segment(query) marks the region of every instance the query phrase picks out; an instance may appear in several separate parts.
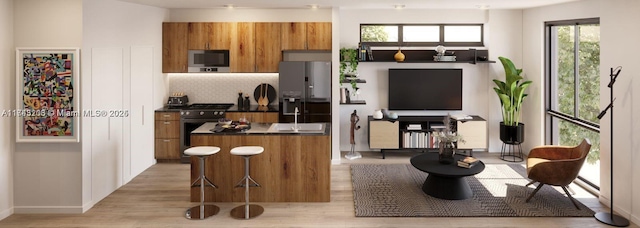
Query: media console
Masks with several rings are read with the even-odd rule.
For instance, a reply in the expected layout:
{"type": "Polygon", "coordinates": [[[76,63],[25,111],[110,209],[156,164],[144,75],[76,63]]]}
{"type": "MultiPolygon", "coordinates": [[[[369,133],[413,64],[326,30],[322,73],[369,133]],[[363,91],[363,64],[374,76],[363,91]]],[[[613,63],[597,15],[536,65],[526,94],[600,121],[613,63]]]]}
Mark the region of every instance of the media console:
{"type": "MultiPolygon", "coordinates": [[[[380,149],[384,160],[386,150],[420,150],[425,151],[437,149],[437,144],[432,135],[433,131],[444,128],[443,120],[446,116],[401,116],[395,121],[384,119],[377,120],[368,115],[368,137],[370,149],[380,149]]],[[[486,151],[487,147],[487,125],[486,120],[478,116],[471,116],[471,119],[451,120],[451,126],[452,130],[463,136],[464,142],[457,142],[457,148],[466,150],[470,152],[474,149],[481,149],[486,151]]]]}

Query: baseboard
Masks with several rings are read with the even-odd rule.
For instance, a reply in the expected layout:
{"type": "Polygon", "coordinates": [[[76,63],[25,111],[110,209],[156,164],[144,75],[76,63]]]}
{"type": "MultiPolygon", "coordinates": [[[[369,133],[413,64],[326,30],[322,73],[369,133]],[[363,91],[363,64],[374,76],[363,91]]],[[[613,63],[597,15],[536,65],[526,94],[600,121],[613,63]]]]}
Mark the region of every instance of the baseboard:
{"type": "Polygon", "coordinates": [[[14,213],[17,214],[79,214],[83,213],[83,206],[14,206],[14,213]]]}
{"type": "Polygon", "coordinates": [[[337,165],[341,164],[341,158],[335,158],[331,160],[331,164],[333,165],[337,165]]]}
{"type": "Polygon", "coordinates": [[[8,209],[1,211],[0,212],[0,220],[2,220],[8,217],[14,213],[14,209],[12,208],[8,208],[8,209]]]}
{"type": "MultiPolygon", "coordinates": [[[[619,215],[632,221],[634,220],[634,216],[632,216],[631,212],[623,208],[614,205],[613,209],[615,213],[619,215]]],[[[602,196],[600,196],[599,199],[600,202],[608,207],[612,208],[611,207],[611,202],[609,199],[602,196]]],[[[636,222],[638,221],[636,217],[636,220],[634,223],[639,224],[637,223],[636,222]]]]}
{"type": "Polygon", "coordinates": [[[82,213],[84,213],[90,209],[95,205],[92,200],[91,202],[89,202],[83,205],[82,208],[82,213]]]}
{"type": "Polygon", "coordinates": [[[640,224],[640,217],[633,215],[631,215],[630,218],[631,218],[630,220],[632,223],[637,225],[640,224]]]}

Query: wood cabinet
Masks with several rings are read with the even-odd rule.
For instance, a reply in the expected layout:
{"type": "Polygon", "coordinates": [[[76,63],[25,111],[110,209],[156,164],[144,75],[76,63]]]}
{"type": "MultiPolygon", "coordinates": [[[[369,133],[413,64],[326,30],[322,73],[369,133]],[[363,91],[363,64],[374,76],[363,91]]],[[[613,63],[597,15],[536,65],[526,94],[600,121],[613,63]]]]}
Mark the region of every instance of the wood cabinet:
{"type": "Polygon", "coordinates": [[[332,26],[330,22],[306,22],[307,46],[307,50],[332,50],[332,26]]]}
{"type": "Polygon", "coordinates": [[[290,22],[282,24],[282,34],[281,36],[282,50],[331,50],[331,22],[290,22]]]}
{"type": "Polygon", "coordinates": [[[236,121],[243,117],[244,117],[250,120],[249,121],[257,123],[276,123],[278,122],[279,114],[278,112],[227,112],[226,114],[226,118],[236,121]]]}
{"type": "Polygon", "coordinates": [[[163,73],[182,73],[187,72],[188,60],[188,23],[172,22],[163,22],[162,40],[163,44],[162,59],[163,73]]]}
{"type": "Polygon", "coordinates": [[[255,72],[256,68],[255,61],[256,63],[255,46],[255,28],[254,23],[248,22],[238,22],[236,25],[236,30],[234,38],[231,39],[230,58],[230,72],[234,73],[239,72],[255,72]]]}
{"type": "Polygon", "coordinates": [[[163,73],[184,73],[188,71],[188,50],[230,50],[230,72],[278,72],[278,65],[282,58],[282,50],[331,50],[331,22],[290,22],[282,23],[260,22],[167,22],[163,24],[163,73]]]}
{"type": "MultiPolygon", "coordinates": [[[[190,136],[192,146],[217,146],[221,148],[221,152],[206,159],[205,170],[206,176],[220,188],[205,188],[205,202],[244,202],[244,190],[234,187],[238,180],[242,179],[245,170],[243,157],[231,155],[228,151],[237,146],[258,145],[264,147],[264,152],[251,158],[250,166],[252,178],[262,186],[258,188],[252,188],[250,192],[250,200],[256,202],[329,202],[331,190],[331,142],[330,135],[293,134],[267,134],[260,133],[256,134],[221,135],[217,134],[194,134],[190,136]]],[[[191,182],[196,179],[200,168],[197,157],[191,156],[191,182]]],[[[191,202],[198,202],[200,198],[200,187],[191,187],[190,196],[191,202]]]]}
{"type": "Polygon", "coordinates": [[[181,156],[179,143],[180,139],[180,129],[179,112],[155,112],[155,158],[162,160],[179,160],[181,156]]]}
{"type": "Polygon", "coordinates": [[[399,132],[399,121],[393,122],[394,123],[384,120],[373,120],[369,122],[369,147],[372,149],[399,149],[399,142],[398,138],[399,132]]]}
{"type": "Polygon", "coordinates": [[[228,22],[190,22],[188,25],[188,49],[193,50],[227,50],[231,48],[232,39],[235,32],[236,23],[228,22]]]}
{"type": "Polygon", "coordinates": [[[487,121],[478,119],[468,121],[457,121],[457,133],[464,137],[464,142],[458,142],[458,148],[467,149],[487,149],[487,121]]]}
{"type": "Polygon", "coordinates": [[[278,72],[279,62],[282,61],[281,35],[281,23],[265,23],[261,22],[259,23],[255,23],[255,58],[256,68],[255,72],[278,72]]]}

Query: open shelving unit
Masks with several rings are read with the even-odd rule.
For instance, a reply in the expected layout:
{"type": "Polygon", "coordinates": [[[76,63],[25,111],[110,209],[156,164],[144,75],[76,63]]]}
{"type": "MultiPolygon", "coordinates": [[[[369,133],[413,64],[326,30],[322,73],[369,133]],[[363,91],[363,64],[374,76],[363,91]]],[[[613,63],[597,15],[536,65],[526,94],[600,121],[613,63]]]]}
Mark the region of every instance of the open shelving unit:
{"type": "MultiPolygon", "coordinates": [[[[341,105],[365,105],[367,101],[363,100],[349,100],[349,102],[340,102],[341,105]]],[[[366,80],[357,78],[358,79],[354,79],[348,78],[340,81],[342,82],[340,83],[349,83],[349,84],[353,81],[355,81],[355,83],[366,83],[366,80]]]]}
{"type": "MultiPolygon", "coordinates": [[[[371,149],[380,149],[383,160],[385,157],[385,152],[391,150],[399,151],[406,150],[419,150],[425,152],[437,150],[437,143],[433,139],[431,134],[435,129],[439,129],[444,125],[443,121],[445,116],[401,116],[396,120],[391,121],[386,119],[375,119],[371,116],[368,116],[368,124],[369,122],[368,135],[369,145],[371,149]],[[419,125],[420,129],[410,129],[410,125],[419,125]],[[406,139],[408,132],[411,138],[406,139]],[[418,139],[420,142],[413,142],[418,139]]],[[[478,116],[471,116],[471,119],[459,120],[451,119],[451,130],[455,131],[464,136],[467,144],[473,142],[473,145],[468,148],[467,145],[460,147],[455,143],[459,151],[466,150],[470,156],[473,149],[479,148],[486,149],[486,120],[478,116]]]]}

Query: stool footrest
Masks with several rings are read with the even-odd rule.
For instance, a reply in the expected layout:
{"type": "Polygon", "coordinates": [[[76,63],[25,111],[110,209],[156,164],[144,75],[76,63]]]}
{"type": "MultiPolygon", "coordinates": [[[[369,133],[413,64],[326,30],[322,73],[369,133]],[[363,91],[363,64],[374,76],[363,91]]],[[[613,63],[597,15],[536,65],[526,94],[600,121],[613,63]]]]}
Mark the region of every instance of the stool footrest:
{"type": "Polygon", "coordinates": [[[253,182],[248,185],[251,187],[261,187],[256,181],[249,176],[246,176],[238,182],[235,186],[236,188],[241,187],[245,187],[245,182],[248,178],[250,182],[253,182]]]}
{"type": "MultiPolygon", "coordinates": [[[[215,188],[219,188],[215,185],[205,176],[204,178],[205,184],[205,188],[207,185],[212,187],[215,188]]],[[[201,179],[201,177],[198,177],[193,183],[192,181],[191,187],[197,187],[195,186],[199,187],[201,185],[198,183],[201,179]]]]}

